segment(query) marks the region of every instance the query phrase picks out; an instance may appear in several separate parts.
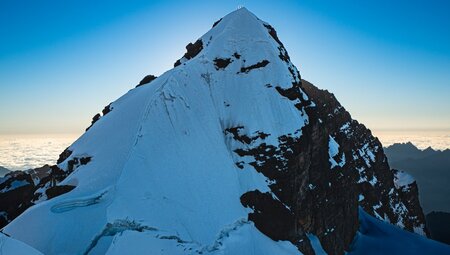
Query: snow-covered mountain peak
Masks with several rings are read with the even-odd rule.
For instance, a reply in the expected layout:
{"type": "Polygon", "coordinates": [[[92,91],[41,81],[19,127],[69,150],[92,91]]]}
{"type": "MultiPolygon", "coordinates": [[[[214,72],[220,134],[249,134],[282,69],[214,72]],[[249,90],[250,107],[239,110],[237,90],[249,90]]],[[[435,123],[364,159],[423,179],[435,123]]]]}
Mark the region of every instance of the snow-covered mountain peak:
{"type": "Polygon", "coordinates": [[[378,140],[362,125],[354,121],[334,97],[302,80],[273,27],[259,19],[244,7],[229,14],[214,24],[213,28],[195,42],[186,45],[187,53],[175,63],[175,67],[157,78],[149,75],[136,87],[103,109],[102,114],[96,115],[87,131],[59,156],[58,165],[7,176],[0,180],[1,196],[16,198],[18,209],[7,215],[18,215],[24,202],[17,199],[20,189],[27,189],[27,206],[33,205],[3,229],[9,240],[16,239],[46,254],[301,254],[313,254],[325,250],[332,254],[341,254],[348,249],[358,228],[358,203],[370,214],[412,230],[424,231],[423,216],[415,193],[409,193],[406,201],[402,192],[416,192],[414,184],[408,185],[409,189],[397,189],[378,140]]]}
{"type": "MultiPolygon", "coordinates": [[[[246,68],[253,66],[262,66],[271,65],[271,69],[289,77],[294,76],[295,82],[300,82],[300,78],[296,69],[291,63],[288,55],[275,30],[267,23],[259,19],[252,13],[245,8],[240,8],[224,17],[216,22],[211,30],[205,34],[194,43],[187,46],[188,53],[176,63],[177,66],[191,59],[197,59],[197,61],[204,64],[211,63],[215,65],[217,70],[227,68],[228,72],[242,73],[251,70],[246,68]],[[285,75],[286,66],[292,69],[285,75]]],[[[291,86],[290,79],[288,85],[282,84],[278,86],[291,86]]]]}
{"type": "MultiPolygon", "coordinates": [[[[59,184],[74,188],[69,192],[33,207],[4,229],[7,233],[47,254],[94,254],[123,249],[116,245],[126,245],[140,238],[149,238],[155,242],[151,248],[174,244],[174,249],[192,249],[192,253],[216,253],[215,246],[221,233],[251,236],[256,239],[244,239],[236,243],[237,247],[265,238],[246,217],[251,209],[241,203],[241,196],[250,191],[257,191],[279,201],[269,186],[275,181],[254,168],[262,160],[254,158],[252,150],[263,148],[283,160],[286,147],[280,148],[280,144],[285,144],[301,137],[301,128],[309,122],[303,105],[310,104],[306,96],[300,92],[298,74],[268,25],[259,20],[246,9],[239,9],[225,17],[195,43],[188,45],[186,54],[173,69],[147,84],[133,89],[106,108],[84,135],[71,145],[57,167],[72,173],[59,184]],[[36,237],[38,229],[46,229],[47,234],[36,237]],[[124,231],[130,234],[115,235],[124,231]]],[[[290,242],[270,242],[261,248],[275,251],[280,249],[297,250],[290,242]]]]}

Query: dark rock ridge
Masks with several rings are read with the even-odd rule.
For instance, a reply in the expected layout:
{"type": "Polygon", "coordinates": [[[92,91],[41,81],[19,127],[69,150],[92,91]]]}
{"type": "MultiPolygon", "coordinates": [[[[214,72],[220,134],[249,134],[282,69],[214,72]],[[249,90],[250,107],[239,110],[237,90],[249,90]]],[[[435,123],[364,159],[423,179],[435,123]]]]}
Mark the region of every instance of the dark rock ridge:
{"type": "Polygon", "coordinates": [[[411,143],[396,143],[384,149],[389,161],[390,166],[397,169],[400,169],[412,175],[417,182],[417,184],[420,190],[420,202],[423,208],[425,214],[436,211],[450,212],[450,197],[447,195],[450,194],[450,185],[447,184],[450,179],[450,150],[448,149],[442,151],[429,148],[422,150],[419,149],[411,143]]]}
{"type": "Polygon", "coordinates": [[[269,61],[267,60],[263,60],[257,63],[246,67],[242,67],[240,70],[240,73],[247,73],[254,69],[255,69],[259,68],[264,67],[269,64],[269,61]]]}
{"type": "Polygon", "coordinates": [[[232,62],[231,58],[218,58],[214,59],[214,64],[216,68],[216,70],[224,69],[232,62]]]}
{"type": "Polygon", "coordinates": [[[0,178],[0,229],[22,213],[28,208],[36,204],[66,193],[74,189],[74,185],[57,185],[62,181],[71,173],[79,167],[88,163],[92,159],[89,156],[71,157],[72,151],[66,148],[60,155],[58,161],[58,165],[44,165],[43,167],[21,171],[10,172],[2,178],[0,178]]]}
{"type": "Polygon", "coordinates": [[[216,25],[220,23],[221,20],[222,22],[222,18],[220,19],[215,22],[214,22],[212,27],[214,28],[216,25]]]}
{"type": "MultiPolygon", "coordinates": [[[[242,194],[241,204],[254,210],[248,217],[260,231],[275,240],[288,240],[295,244],[304,254],[314,254],[306,234],[311,233],[317,235],[326,252],[330,254],[341,254],[348,249],[358,229],[358,207],[360,206],[371,215],[410,231],[427,233],[424,216],[418,200],[418,192],[416,183],[396,187],[394,182],[397,171],[391,171],[380,143],[365,126],[352,119],[350,115],[329,92],[318,89],[304,80],[300,83],[293,82],[293,88],[286,90],[276,89],[283,96],[291,100],[302,100],[296,105],[299,110],[305,110],[309,117],[309,124],[296,132],[303,132],[299,140],[288,135],[279,137],[280,146],[276,147],[262,143],[256,147],[247,149],[235,149],[235,153],[242,157],[253,156],[256,161],[248,163],[271,180],[270,188],[279,200],[273,198],[270,194],[253,191],[242,194]],[[335,155],[330,155],[330,146],[331,140],[338,144],[339,152],[335,155]],[[306,101],[304,93],[310,98],[306,101]]],[[[238,126],[228,128],[224,131],[235,140],[250,145],[253,140],[266,138],[255,135],[249,136],[240,132],[245,127],[238,126]]],[[[235,163],[242,169],[244,161],[235,163]]]]}
{"type": "Polygon", "coordinates": [[[203,48],[203,41],[200,39],[193,43],[195,44],[189,43],[186,47],[187,52],[185,53],[183,57],[175,62],[174,67],[178,66],[185,62],[186,61],[195,57],[203,48]]]}
{"type": "Polygon", "coordinates": [[[111,103],[104,107],[104,109],[102,111],[103,116],[99,113],[98,113],[92,118],[91,125],[84,131],[88,131],[101,117],[106,115],[110,112],[111,112],[113,108],[112,109],[111,103]]]}
{"type": "Polygon", "coordinates": [[[157,77],[153,75],[148,75],[144,77],[139,83],[136,87],[143,86],[141,85],[147,84],[156,79],[157,77]]]}

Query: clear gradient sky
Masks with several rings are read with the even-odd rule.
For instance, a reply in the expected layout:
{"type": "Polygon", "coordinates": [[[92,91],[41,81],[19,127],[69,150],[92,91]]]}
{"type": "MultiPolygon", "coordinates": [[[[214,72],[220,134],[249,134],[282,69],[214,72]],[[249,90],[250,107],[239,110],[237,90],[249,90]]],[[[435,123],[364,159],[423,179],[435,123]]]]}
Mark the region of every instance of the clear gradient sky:
{"type": "Polygon", "coordinates": [[[89,124],[93,115],[133,87],[147,74],[159,75],[172,67],[174,62],[183,55],[187,43],[192,42],[210,29],[214,21],[243,5],[259,17],[274,26],[303,77],[321,88],[331,90],[356,119],[372,129],[450,129],[450,0],[397,1],[320,1],[312,0],[290,1],[196,1],[117,1],[109,0],[27,1],[5,0],[0,2],[0,134],[25,133],[82,133],[89,124]]]}

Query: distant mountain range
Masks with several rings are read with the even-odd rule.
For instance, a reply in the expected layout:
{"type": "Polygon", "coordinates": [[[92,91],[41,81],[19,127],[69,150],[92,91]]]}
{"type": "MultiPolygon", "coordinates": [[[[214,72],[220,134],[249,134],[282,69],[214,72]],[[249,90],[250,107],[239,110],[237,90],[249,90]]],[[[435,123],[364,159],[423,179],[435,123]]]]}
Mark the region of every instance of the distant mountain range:
{"type": "Polygon", "coordinates": [[[8,173],[10,172],[10,170],[4,167],[0,166],[0,177],[2,177],[8,173]]]}
{"type": "Polygon", "coordinates": [[[389,161],[390,166],[395,169],[399,169],[410,173],[416,180],[420,190],[419,199],[426,217],[427,224],[432,238],[445,243],[450,244],[450,187],[450,149],[442,151],[429,148],[422,151],[411,143],[407,143],[396,143],[384,149],[389,161]]]}
{"type": "Polygon", "coordinates": [[[450,149],[442,151],[429,148],[422,151],[411,143],[407,143],[396,143],[384,149],[389,161],[390,166],[395,169],[403,170],[409,173],[416,179],[420,191],[419,198],[425,214],[435,211],[439,211],[450,212],[450,187],[449,183],[450,179],[450,149]]]}

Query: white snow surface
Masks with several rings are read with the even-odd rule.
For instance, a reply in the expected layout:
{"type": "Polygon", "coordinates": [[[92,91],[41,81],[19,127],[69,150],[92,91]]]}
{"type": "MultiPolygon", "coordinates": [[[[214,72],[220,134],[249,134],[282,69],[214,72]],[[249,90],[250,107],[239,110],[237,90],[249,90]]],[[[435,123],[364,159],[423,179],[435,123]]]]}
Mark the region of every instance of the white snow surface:
{"type": "Polygon", "coordinates": [[[235,164],[240,158],[232,151],[238,148],[252,147],[262,142],[278,146],[277,137],[284,135],[301,136],[300,130],[308,121],[308,116],[294,107],[295,102],[283,97],[276,91],[275,86],[287,88],[293,85],[287,63],[280,60],[276,42],[269,34],[263,23],[244,7],[224,17],[221,22],[202,37],[203,49],[196,57],[165,73],[151,83],[131,90],[112,104],[113,110],[98,121],[69,148],[74,153],[59,167],[66,168],[68,159],[88,155],[93,158],[88,164],[80,166],[62,183],[76,185],[75,190],[32,207],[4,228],[4,232],[46,254],[137,254],[145,250],[147,254],[184,254],[183,247],[191,247],[193,251],[204,248],[210,254],[300,254],[294,245],[288,242],[275,242],[258,231],[252,223],[244,223],[228,234],[220,237],[220,233],[246,218],[250,209],[241,206],[240,196],[248,191],[270,192],[267,178],[248,165],[240,170],[235,164]],[[243,126],[241,133],[252,136],[259,131],[270,134],[263,142],[260,138],[248,145],[239,142],[224,134],[225,128],[243,126]],[[217,57],[232,58],[233,62],[223,70],[216,70],[213,61],[217,57]],[[271,62],[265,67],[254,69],[247,73],[238,73],[241,67],[255,64],[263,60],[271,62]],[[219,238],[221,245],[218,251],[208,251],[219,238]],[[239,60],[231,56],[236,52],[241,55],[239,60]]]}
{"type": "Polygon", "coordinates": [[[409,174],[403,171],[399,170],[397,170],[394,175],[394,184],[397,189],[406,188],[415,181],[413,177],[409,174]]]}
{"type": "Polygon", "coordinates": [[[2,233],[0,233],[0,255],[42,255],[42,253],[31,247],[19,241],[9,237],[2,233]]]}
{"type": "Polygon", "coordinates": [[[318,237],[312,234],[307,234],[307,236],[309,239],[316,255],[327,255],[327,254],[322,247],[322,246],[318,237]]]}
{"type": "Polygon", "coordinates": [[[345,154],[342,154],[341,158],[339,163],[333,158],[338,155],[339,151],[339,145],[336,141],[332,136],[329,136],[329,146],[328,144],[329,150],[329,161],[331,165],[331,169],[337,166],[338,166],[342,167],[346,162],[345,158],[345,154]]]}

